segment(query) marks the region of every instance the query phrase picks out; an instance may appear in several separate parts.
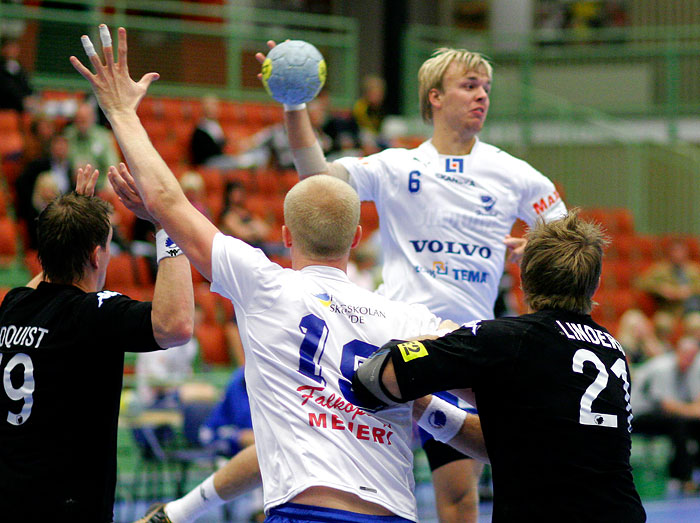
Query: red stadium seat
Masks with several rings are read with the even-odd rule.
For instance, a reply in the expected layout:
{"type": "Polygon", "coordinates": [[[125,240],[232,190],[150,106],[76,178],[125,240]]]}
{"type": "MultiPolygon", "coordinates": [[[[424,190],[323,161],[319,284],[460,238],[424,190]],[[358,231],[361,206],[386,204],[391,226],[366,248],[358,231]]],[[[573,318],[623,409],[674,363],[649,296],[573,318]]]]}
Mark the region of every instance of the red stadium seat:
{"type": "Polygon", "coordinates": [[[111,290],[122,292],[123,289],[137,287],[138,283],[136,276],[135,263],[131,255],[126,253],[122,253],[111,257],[107,270],[105,282],[105,288],[111,290]]]}
{"type": "Polygon", "coordinates": [[[196,337],[200,345],[201,355],[204,362],[211,364],[221,364],[225,365],[230,364],[230,357],[227,347],[224,329],[220,324],[201,323],[196,327],[195,332],[196,337]]]}
{"type": "Polygon", "coordinates": [[[202,310],[203,316],[203,322],[211,324],[219,323],[219,317],[218,306],[215,293],[213,293],[209,290],[209,286],[204,283],[194,285],[194,292],[195,304],[202,310]]]}

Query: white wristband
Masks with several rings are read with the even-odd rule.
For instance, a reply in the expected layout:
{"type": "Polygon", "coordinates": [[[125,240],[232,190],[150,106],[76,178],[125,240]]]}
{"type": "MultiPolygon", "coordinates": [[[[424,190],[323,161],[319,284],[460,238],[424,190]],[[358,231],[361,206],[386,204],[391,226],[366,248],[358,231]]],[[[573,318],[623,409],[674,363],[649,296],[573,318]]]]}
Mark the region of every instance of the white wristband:
{"type": "Polygon", "coordinates": [[[306,108],[306,103],[302,103],[300,104],[283,104],[283,107],[285,112],[294,111],[298,111],[302,110],[306,108]]]}
{"type": "Polygon", "coordinates": [[[430,403],[418,421],[418,425],[429,433],[438,441],[446,443],[456,436],[460,430],[467,416],[467,412],[434,395],[430,403]]]}
{"type": "Polygon", "coordinates": [[[156,234],[156,256],[158,264],[163,258],[174,257],[183,254],[182,250],[170,239],[164,229],[160,229],[156,234]]]}

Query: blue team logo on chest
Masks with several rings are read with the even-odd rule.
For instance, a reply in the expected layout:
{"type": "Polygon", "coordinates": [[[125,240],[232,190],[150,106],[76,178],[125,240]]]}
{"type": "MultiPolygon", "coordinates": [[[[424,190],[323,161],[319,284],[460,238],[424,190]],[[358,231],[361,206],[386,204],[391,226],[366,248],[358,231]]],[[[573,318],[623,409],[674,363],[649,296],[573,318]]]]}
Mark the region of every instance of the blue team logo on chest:
{"type": "Polygon", "coordinates": [[[451,158],[449,157],[445,159],[445,173],[464,173],[464,158],[451,158]]]}

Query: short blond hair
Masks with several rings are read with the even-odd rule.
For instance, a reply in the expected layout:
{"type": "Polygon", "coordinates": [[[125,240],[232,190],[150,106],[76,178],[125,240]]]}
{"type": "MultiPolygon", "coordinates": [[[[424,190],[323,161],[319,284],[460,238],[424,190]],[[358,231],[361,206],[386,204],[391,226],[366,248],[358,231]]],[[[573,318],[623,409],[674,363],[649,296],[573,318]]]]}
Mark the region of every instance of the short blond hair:
{"type": "Polygon", "coordinates": [[[349,253],[360,217],[360,201],[356,192],[348,183],[328,175],[315,175],[300,181],[287,193],[284,203],[284,219],[294,241],[302,253],[310,257],[321,260],[337,259],[349,253]]]}
{"type": "Polygon", "coordinates": [[[428,123],[432,122],[432,107],[429,100],[429,92],[435,88],[439,90],[443,90],[443,80],[445,72],[452,62],[463,64],[466,72],[475,71],[485,75],[491,80],[493,71],[490,62],[481,54],[463,49],[445,48],[439,48],[434,51],[431,57],[424,62],[418,71],[419,89],[419,102],[421,115],[424,121],[428,123]]]}
{"type": "Polygon", "coordinates": [[[593,295],[597,289],[601,273],[604,247],[609,242],[599,225],[578,218],[578,209],[572,209],[566,216],[548,223],[541,221],[527,234],[527,243],[521,264],[521,277],[525,300],[532,310],[559,309],[584,314],[590,313],[593,308],[593,295]]]}

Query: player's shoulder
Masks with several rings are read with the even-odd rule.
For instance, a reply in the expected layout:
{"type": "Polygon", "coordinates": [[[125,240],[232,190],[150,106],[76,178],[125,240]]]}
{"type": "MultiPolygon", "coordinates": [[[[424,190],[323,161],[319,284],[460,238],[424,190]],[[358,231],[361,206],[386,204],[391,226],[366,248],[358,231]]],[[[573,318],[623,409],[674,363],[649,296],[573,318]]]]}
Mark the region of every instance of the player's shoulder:
{"type": "Polygon", "coordinates": [[[485,320],[477,320],[463,324],[461,327],[465,332],[474,336],[485,336],[502,338],[511,337],[521,337],[534,328],[535,324],[532,319],[526,316],[502,317],[485,320]]]}
{"type": "Polygon", "coordinates": [[[479,157],[479,162],[484,163],[488,166],[496,167],[500,169],[507,169],[512,172],[512,175],[519,178],[527,178],[533,176],[544,176],[524,160],[516,157],[504,150],[491,144],[479,141],[474,153],[479,157]]]}
{"type": "Polygon", "coordinates": [[[14,288],[7,292],[2,301],[2,307],[9,306],[27,296],[33,293],[35,289],[26,286],[24,287],[18,287],[14,288]]]}

